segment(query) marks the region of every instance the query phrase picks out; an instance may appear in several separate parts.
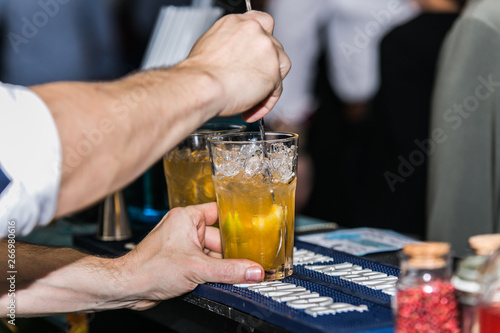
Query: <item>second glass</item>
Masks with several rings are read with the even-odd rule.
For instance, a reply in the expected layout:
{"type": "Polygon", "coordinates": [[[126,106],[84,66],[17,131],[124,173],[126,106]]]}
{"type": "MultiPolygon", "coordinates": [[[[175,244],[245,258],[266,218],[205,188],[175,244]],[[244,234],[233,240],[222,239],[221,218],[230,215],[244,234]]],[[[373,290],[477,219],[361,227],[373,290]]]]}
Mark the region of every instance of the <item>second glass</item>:
{"type": "Polygon", "coordinates": [[[242,132],[247,128],[243,125],[236,124],[212,123],[207,123],[199,128],[193,133],[165,155],[163,161],[168,194],[169,208],[182,207],[197,204],[216,201],[215,194],[212,182],[210,161],[209,156],[207,139],[211,136],[225,133],[242,132]]]}
{"type": "Polygon", "coordinates": [[[293,133],[266,133],[265,140],[261,140],[260,132],[247,132],[215,136],[209,139],[210,154],[214,187],[217,198],[223,258],[246,258],[261,264],[264,268],[266,281],[282,279],[292,274],[293,268],[294,225],[298,135],[293,133]]]}

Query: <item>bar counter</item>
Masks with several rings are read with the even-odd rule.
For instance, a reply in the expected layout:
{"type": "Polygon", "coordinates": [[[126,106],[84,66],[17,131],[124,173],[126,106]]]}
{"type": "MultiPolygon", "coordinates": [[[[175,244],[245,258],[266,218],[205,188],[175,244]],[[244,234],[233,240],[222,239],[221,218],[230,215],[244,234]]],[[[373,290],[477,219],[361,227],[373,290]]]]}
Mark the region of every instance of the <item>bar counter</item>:
{"type": "MultiPolygon", "coordinates": [[[[193,292],[174,299],[165,301],[150,310],[140,312],[124,310],[120,311],[127,314],[118,316],[142,322],[145,328],[152,325],[148,330],[164,332],[313,332],[321,333],[332,332],[392,332],[391,295],[357,282],[348,281],[341,276],[332,273],[324,274],[320,269],[327,269],[332,265],[341,265],[339,275],[350,264],[358,269],[393,278],[399,274],[395,252],[380,253],[360,257],[296,240],[296,253],[307,253],[308,258],[315,256],[323,259],[318,262],[311,261],[304,264],[294,264],[294,274],[273,286],[238,286],[208,283],[197,287],[193,292]],[[289,307],[290,302],[280,302],[278,297],[270,296],[291,293],[278,290],[295,288],[310,293],[318,293],[321,298],[342,308],[336,313],[313,314],[298,301],[298,308],[289,307]],[[259,293],[259,288],[266,291],[259,293]]],[[[94,234],[73,236],[74,247],[93,253],[103,255],[121,255],[131,244],[139,242],[145,234],[135,232],[133,239],[125,241],[105,242],[97,240],[94,234]]],[[[95,323],[90,325],[96,325],[114,313],[95,313],[95,323]]]]}
{"type": "MultiPolygon", "coordinates": [[[[396,277],[399,273],[396,251],[365,255],[360,257],[296,240],[296,248],[300,253],[305,251],[324,258],[322,262],[294,264],[294,274],[281,281],[275,288],[301,288],[327,299],[331,298],[334,303],[343,303],[351,306],[343,312],[315,315],[306,313],[307,309],[291,308],[286,301],[280,302],[272,298],[273,292],[256,292],[256,286],[237,286],[208,283],[197,287],[193,292],[162,302],[154,308],[144,311],[121,310],[107,311],[90,314],[88,318],[90,332],[135,332],[139,331],[158,332],[315,332],[319,333],[334,332],[392,332],[391,295],[369,287],[343,279],[339,276],[323,274],[320,269],[332,265],[350,263],[365,270],[396,277]]],[[[58,221],[58,225],[54,225],[41,229],[26,241],[50,245],[68,245],[81,250],[99,255],[118,256],[126,252],[130,244],[138,243],[147,233],[151,227],[134,228],[133,238],[125,241],[104,242],[96,238],[95,223],[82,224],[71,221],[58,221]]],[[[325,221],[313,221],[320,224],[325,221]]]]}

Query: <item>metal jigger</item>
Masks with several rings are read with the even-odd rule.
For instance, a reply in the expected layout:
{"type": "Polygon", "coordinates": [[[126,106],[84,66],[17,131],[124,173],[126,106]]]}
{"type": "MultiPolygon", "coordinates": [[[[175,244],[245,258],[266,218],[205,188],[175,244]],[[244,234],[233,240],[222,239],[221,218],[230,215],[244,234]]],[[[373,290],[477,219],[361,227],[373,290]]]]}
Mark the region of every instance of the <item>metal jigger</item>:
{"type": "Polygon", "coordinates": [[[119,241],[129,239],[132,235],[130,225],[122,192],[119,191],[105,198],[100,210],[98,230],[97,238],[104,241],[119,241]]]}

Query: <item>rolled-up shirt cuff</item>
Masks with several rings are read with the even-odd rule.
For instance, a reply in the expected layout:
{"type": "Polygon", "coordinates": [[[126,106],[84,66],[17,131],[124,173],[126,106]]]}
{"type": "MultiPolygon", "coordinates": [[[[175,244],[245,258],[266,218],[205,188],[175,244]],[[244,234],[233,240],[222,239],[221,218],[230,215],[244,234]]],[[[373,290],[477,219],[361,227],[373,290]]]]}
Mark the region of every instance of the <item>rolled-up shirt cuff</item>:
{"type": "Polygon", "coordinates": [[[32,91],[28,88],[0,83],[0,148],[0,172],[3,176],[3,181],[0,185],[0,237],[4,237],[13,232],[11,227],[8,232],[8,226],[15,225],[15,232],[20,235],[27,234],[36,227],[48,224],[55,216],[61,177],[62,150],[57,128],[51,113],[43,101],[32,91]]]}

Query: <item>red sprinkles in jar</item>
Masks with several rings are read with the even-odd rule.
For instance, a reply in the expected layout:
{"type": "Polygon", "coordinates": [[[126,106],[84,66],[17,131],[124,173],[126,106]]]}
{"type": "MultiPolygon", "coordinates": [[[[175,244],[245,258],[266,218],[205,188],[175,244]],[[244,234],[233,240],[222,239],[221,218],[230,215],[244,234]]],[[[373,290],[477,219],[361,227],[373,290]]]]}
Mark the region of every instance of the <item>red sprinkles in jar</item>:
{"type": "Polygon", "coordinates": [[[447,281],[437,280],[430,283],[411,287],[398,291],[396,299],[397,305],[396,332],[416,332],[437,333],[460,332],[459,321],[458,308],[453,285],[447,281]]]}
{"type": "Polygon", "coordinates": [[[395,332],[402,333],[460,333],[460,327],[458,302],[456,298],[454,286],[451,282],[450,247],[449,243],[429,242],[408,244],[403,249],[401,259],[401,276],[396,286],[397,290],[395,302],[395,332]]]}

